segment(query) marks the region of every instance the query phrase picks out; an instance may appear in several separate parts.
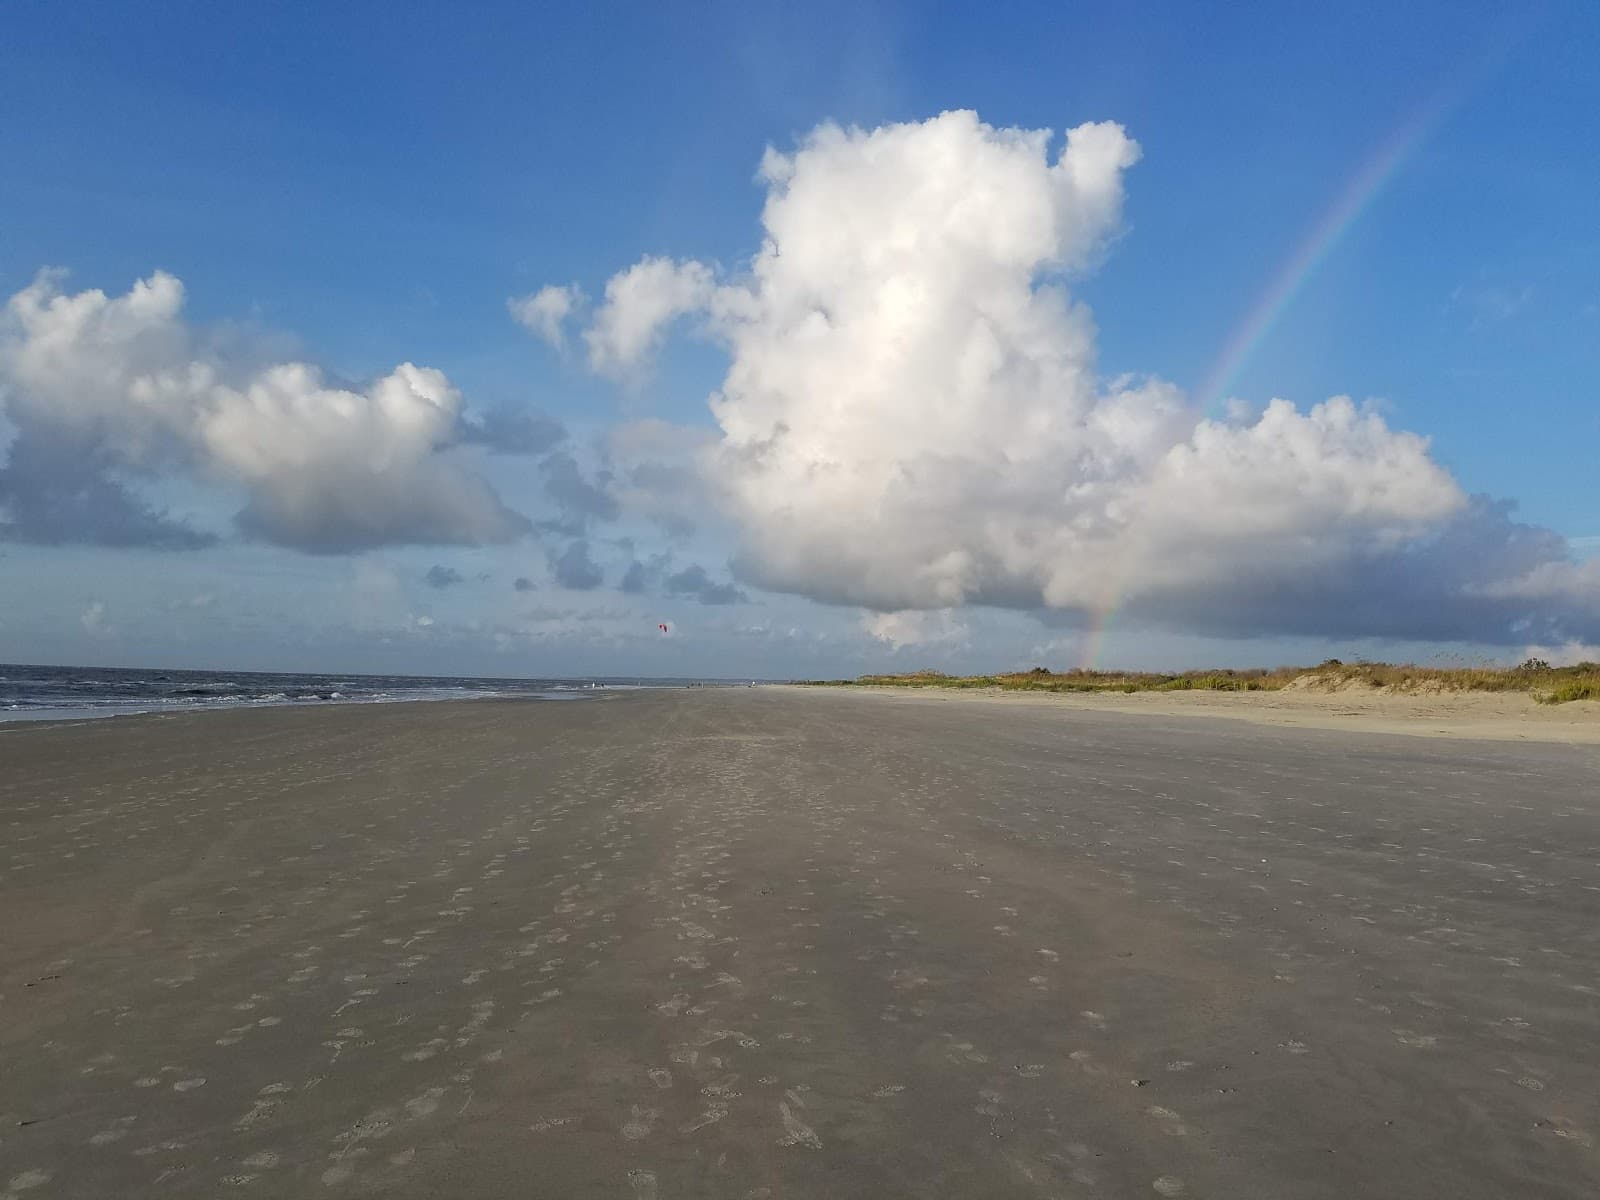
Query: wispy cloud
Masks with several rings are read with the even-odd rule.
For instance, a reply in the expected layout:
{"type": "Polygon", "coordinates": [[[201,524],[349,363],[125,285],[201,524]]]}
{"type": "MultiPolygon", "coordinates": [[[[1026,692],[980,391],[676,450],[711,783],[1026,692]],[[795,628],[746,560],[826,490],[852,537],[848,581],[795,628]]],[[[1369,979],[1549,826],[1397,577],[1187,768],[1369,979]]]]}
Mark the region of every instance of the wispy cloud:
{"type": "Polygon", "coordinates": [[[1526,310],[1535,298],[1536,292],[1533,284],[1473,283],[1459,285],[1451,290],[1448,308],[1466,315],[1471,327],[1476,328],[1510,320],[1526,310]]]}

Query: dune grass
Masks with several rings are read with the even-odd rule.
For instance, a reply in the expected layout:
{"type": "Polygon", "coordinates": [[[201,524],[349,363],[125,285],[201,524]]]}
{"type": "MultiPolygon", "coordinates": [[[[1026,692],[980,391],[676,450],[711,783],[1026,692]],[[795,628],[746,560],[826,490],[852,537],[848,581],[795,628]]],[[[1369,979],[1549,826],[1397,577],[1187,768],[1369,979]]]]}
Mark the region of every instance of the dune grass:
{"type": "Polygon", "coordinates": [[[1533,658],[1514,668],[1485,666],[1450,668],[1364,662],[1347,664],[1333,659],[1313,667],[1282,667],[1271,669],[1222,669],[1173,673],[1099,671],[1075,669],[1060,674],[1039,666],[1029,671],[958,677],[929,669],[912,673],[864,675],[852,680],[804,681],[816,685],[965,689],[987,689],[1065,693],[1132,693],[1144,691],[1277,691],[1291,686],[1316,692],[1365,687],[1397,693],[1522,692],[1539,702],[1552,704],[1578,700],[1600,700],[1600,663],[1583,663],[1566,667],[1555,667],[1533,658]]]}

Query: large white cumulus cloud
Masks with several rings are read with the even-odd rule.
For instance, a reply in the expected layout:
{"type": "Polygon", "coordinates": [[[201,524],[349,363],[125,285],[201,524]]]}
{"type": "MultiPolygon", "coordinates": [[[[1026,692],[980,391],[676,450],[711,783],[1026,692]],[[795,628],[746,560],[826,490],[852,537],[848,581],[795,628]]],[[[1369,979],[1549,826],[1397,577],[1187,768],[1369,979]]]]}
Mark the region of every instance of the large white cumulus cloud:
{"type": "Polygon", "coordinates": [[[1540,565],[1563,558],[1566,547],[1467,497],[1418,436],[1392,429],[1378,413],[1340,396],[1304,411],[1277,400],[1252,420],[1206,419],[1172,385],[1151,379],[1099,377],[1092,316],[1065,291],[1064,278],[1097,264],[1120,229],[1124,175],[1140,148],[1117,124],[1081,124],[1058,143],[1048,132],[992,128],[967,111],[923,121],[868,130],[821,126],[788,155],[769,150],[762,164],[764,243],[743,271],[728,277],[703,264],[651,257],[613,278],[587,336],[595,366],[613,373],[634,369],[670,323],[687,315],[729,350],[729,372],[710,405],[722,435],[702,460],[741,536],[738,571],[761,586],[885,612],[985,603],[1085,613],[1120,604],[1166,623],[1273,630],[1322,619],[1322,632],[1395,633],[1384,606],[1347,604],[1343,591],[1402,579],[1406,598],[1456,599],[1479,636],[1510,635],[1517,597],[1560,598],[1540,610],[1550,628],[1593,612],[1593,581],[1540,565]]]}
{"type": "Polygon", "coordinates": [[[118,478],[176,471],[244,492],[240,527],[259,538],[315,552],[338,552],[391,543],[481,543],[508,540],[530,527],[448,450],[461,434],[461,397],[441,372],[405,363],[364,388],[336,386],[305,362],[244,366],[210,350],[182,318],[183,286],[175,277],[158,272],[115,298],[95,289],[65,294],[57,274],[46,273],[9,300],[0,329],[0,410],[18,432],[0,480],[0,532],[30,540],[191,545],[199,536],[142,507],[118,478]]]}

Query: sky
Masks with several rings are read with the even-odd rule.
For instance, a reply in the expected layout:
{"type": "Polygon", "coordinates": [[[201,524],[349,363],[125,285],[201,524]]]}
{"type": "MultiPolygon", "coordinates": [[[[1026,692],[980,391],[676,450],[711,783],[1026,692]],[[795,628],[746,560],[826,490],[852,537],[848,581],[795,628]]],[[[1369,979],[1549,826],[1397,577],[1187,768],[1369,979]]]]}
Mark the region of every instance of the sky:
{"type": "Polygon", "coordinates": [[[3,3],[0,84],[0,661],[447,674],[826,677],[872,670],[1240,666],[1369,657],[1447,664],[1600,658],[1600,7],[1588,3],[827,5],[577,6],[3,3]]]}

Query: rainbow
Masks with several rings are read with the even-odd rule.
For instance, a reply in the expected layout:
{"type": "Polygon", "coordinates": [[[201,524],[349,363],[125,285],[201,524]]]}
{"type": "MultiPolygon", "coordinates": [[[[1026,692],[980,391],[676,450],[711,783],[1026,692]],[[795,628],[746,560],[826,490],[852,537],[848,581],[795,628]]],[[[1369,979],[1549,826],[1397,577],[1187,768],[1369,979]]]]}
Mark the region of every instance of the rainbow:
{"type": "MultiPolygon", "coordinates": [[[[1459,84],[1439,90],[1386,137],[1363,163],[1271,278],[1269,283],[1233,330],[1194,395],[1193,407],[1204,419],[1213,419],[1246,365],[1324,261],[1371,206],[1381,191],[1463,96],[1467,89],[1459,84]]],[[[1124,599],[1127,581],[1139,556],[1136,532],[1129,531],[1121,563],[1108,572],[1107,586],[1098,603],[1091,607],[1079,662],[1082,669],[1093,669],[1111,624],[1124,599]]]]}

